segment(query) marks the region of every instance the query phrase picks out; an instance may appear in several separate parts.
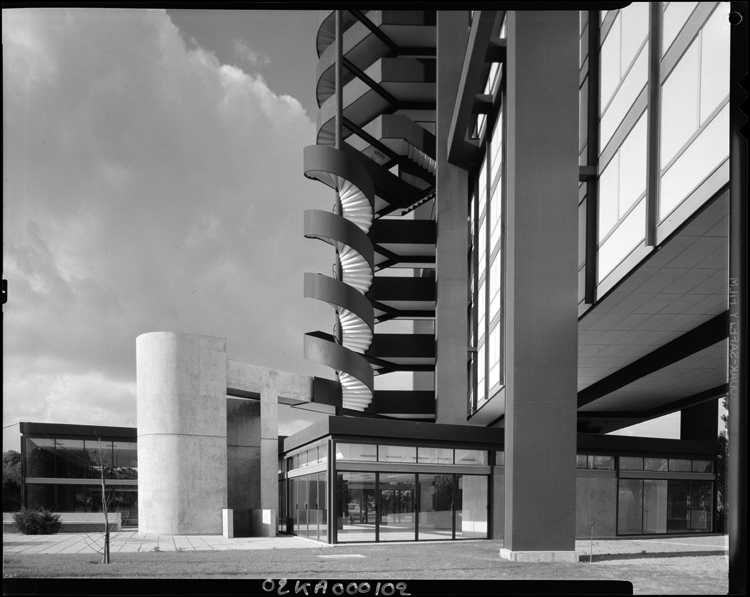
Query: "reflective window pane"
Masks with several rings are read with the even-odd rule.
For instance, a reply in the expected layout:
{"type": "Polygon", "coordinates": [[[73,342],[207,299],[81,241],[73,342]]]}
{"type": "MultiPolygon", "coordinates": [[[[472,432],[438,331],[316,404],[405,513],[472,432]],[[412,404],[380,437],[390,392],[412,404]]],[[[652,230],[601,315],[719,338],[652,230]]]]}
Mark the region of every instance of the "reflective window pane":
{"type": "Polygon", "coordinates": [[[729,108],[727,104],[721,111],[689,146],[662,177],[661,182],[659,206],[659,216],[661,221],[668,216],[674,208],[678,205],[718,166],[729,156],[729,108]]]}
{"type": "Polygon", "coordinates": [[[643,470],[644,467],[643,458],[639,457],[620,457],[619,461],[620,463],[620,470],[643,470]]]}
{"type": "Polygon", "coordinates": [[[598,276],[599,282],[603,279],[644,240],[646,224],[646,202],[643,198],[630,213],[619,225],[609,238],[603,243],[598,252],[599,261],[598,276]]]}
{"type": "Polygon", "coordinates": [[[380,462],[406,464],[417,463],[417,449],[413,446],[394,446],[380,445],[378,460],[380,462]]]}
{"type": "Polygon", "coordinates": [[[578,454],[576,457],[576,468],[579,469],[586,469],[587,467],[587,456],[585,455],[578,454]]]}
{"type": "Polygon", "coordinates": [[[620,87],[617,91],[611,103],[602,117],[600,125],[600,150],[604,149],[635,101],[643,90],[648,80],[648,45],[647,43],[638,56],[635,63],[628,73],[620,87]]]}
{"type": "Polygon", "coordinates": [[[595,455],[593,456],[588,456],[588,468],[596,470],[614,470],[614,456],[601,456],[595,455]]]}
{"type": "Polygon", "coordinates": [[[669,472],[691,472],[691,461],[684,459],[669,459],[669,472]]]}
{"type": "Polygon", "coordinates": [[[668,460],[663,458],[644,458],[644,470],[649,471],[655,471],[660,472],[668,470],[668,460]]]}
{"type": "Polygon", "coordinates": [[[713,111],[729,95],[730,37],[730,25],[728,21],[729,3],[721,3],[702,30],[700,118],[700,123],[703,124],[713,111]]]}
{"type": "Polygon", "coordinates": [[[667,529],[667,481],[663,480],[644,480],[643,533],[666,533],[667,529]]]}
{"type": "Polygon", "coordinates": [[[113,442],[113,455],[112,478],[127,479],[138,479],[138,467],[137,446],[136,442],[113,442]]]}
{"type": "Polygon", "coordinates": [[[668,504],[667,527],[667,532],[687,532],[689,529],[689,510],[688,506],[689,490],[690,481],[677,480],[668,482],[668,504]]]}
{"type": "Polygon", "coordinates": [[[453,450],[446,448],[418,447],[418,462],[421,464],[436,464],[453,465],[453,450]]]}
{"type": "Polygon", "coordinates": [[[621,53],[620,47],[621,43],[620,15],[618,15],[609,31],[602,45],[600,53],[600,106],[603,113],[620,81],[621,71],[620,72],[621,61],[620,57],[621,53]]]}
{"type": "Polygon", "coordinates": [[[419,540],[438,540],[452,539],[453,533],[453,475],[443,475],[425,474],[419,473],[419,540]]]}
{"type": "Polygon", "coordinates": [[[619,151],[610,161],[602,172],[599,181],[599,208],[598,237],[599,243],[608,234],[618,221],[619,181],[619,151]]]}
{"type": "Polygon", "coordinates": [[[639,479],[619,479],[618,488],[618,519],[617,530],[618,534],[642,534],[642,504],[643,480],[639,479]]]}
{"type": "Polygon", "coordinates": [[[683,26],[697,5],[697,2],[670,2],[663,13],[662,46],[662,54],[666,53],[680,30],[683,26]]]}
{"type": "Polygon", "coordinates": [[[356,444],[342,443],[336,442],[336,460],[366,462],[377,462],[377,446],[373,444],[356,444]]]}
{"type": "Polygon", "coordinates": [[[640,48],[648,34],[649,18],[649,3],[645,2],[635,2],[621,10],[622,26],[622,41],[621,64],[621,71],[623,75],[632,63],[640,48]]]}
{"type": "Polygon", "coordinates": [[[709,481],[690,481],[690,487],[691,493],[689,519],[691,532],[712,532],[713,510],[713,482],[709,481]]]}
{"type": "Polygon", "coordinates": [[[713,473],[713,461],[697,460],[692,460],[692,471],[699,473],[713,473]]]}
{"type": "Polygon", "coordinates": [[[380,501],[379,526],[379,541],[416,540],[416,517],[415,500],[416,478],[415,474],[385,473],[380,473],[379,480],[380,501]]]}
{"type": "Polygon", "coordinates": [[[620,169],[619,186],[618,219],[623,218],[627,212],[646,190],[647,150],[647,112],[644,112],[623,143],[619,151],[620,155],[619,167],[620,169]]]}
{"type": "Polygon", "coordinates": [[[698,128],[700,45],[699,41],[693,43],[674,68],[662,86],[660,129],[660,152],[661,168],[663,169],[698,128]]]}
{"type": "Polygon", "coordinates": [[[89,478],[101,479],[102,469],[103,467],[106,477],[112,478],[113,473],[112,468],[113,464],[112,449],[112,441],[85,440],[86,454],[88,458],[87,472],[86,475],[89,478]]]}
{"type": "Polygon", "coordinates": [[[44,477],[48,478],[56,476],[55,440],[43,438],[26,438],[26,473],[27,477],[44,477]]]}
{"type": "Polygon", "coordinates": [[[84,440],[56,439],[57,457],[57,477],[62,478],[85,478],[86,474],[87,457],[84,448],[84,440]]]}
{"type": "Polygon", "coordinates": [[[496,460],[495,462],[496,466],[504,466],[505,462],[505,455],[504,451],[497,451],[496,454],[496,460]]]}
{"type": "Polygon", "coordinates": [[[476,450],[455,449],[455,464],[464,466],[469,465],[488,465],[487,461],[488,455],[487,451],[476,450]]]}

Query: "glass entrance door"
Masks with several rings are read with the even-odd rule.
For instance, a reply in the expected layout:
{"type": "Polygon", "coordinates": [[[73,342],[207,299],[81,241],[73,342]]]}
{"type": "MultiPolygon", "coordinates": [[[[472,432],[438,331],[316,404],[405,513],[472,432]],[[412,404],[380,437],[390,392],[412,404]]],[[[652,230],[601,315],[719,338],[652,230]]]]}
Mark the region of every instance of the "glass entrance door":
{"type": "Polygon", "coordinates": [[[379,541],[416,540],[416,515],[415,500],[416,474],[380,473],[379,478],[380,505],[379,514],[379,541]]]}
{"type": "Polygon", "coordinates": [[[336,517],[338,542],[374,542],[376,538],[376,496],[375,473],[346,472],[337,474],[337,504],[336,517]]]}

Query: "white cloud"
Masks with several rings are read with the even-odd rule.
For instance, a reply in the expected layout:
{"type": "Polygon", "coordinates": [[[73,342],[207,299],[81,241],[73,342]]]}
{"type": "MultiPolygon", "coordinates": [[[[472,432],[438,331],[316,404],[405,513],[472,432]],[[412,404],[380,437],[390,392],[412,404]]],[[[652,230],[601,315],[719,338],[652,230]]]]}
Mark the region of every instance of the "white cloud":
{"type": "Polygon", "coordinates": [[[236,55],[243,59],[247,64],[254,67],[271,65],[271,61],[270,57],[261,54],[250,49],[242,40],[234,39],[233,42],[233,47],[236,55]]]}
{"type": "Polygon", "coordinates": [[[303,373],[330,374],[302,359],[302,332],[320,328],[312,315],[320,308],[301,296],[302,271],[327,271],[332,256],[325,245],[302,238],[303,209],[329,206],[330,193],[302,176],[302,147],[314,142],[314,124],[296,99],[275,94],[261,77],[219,62],[212,53],[186,43],[164,11],[20,9],[3,12],[5,148],[3,277],[9,280],[9,301],[4,307],[4,420],[124,424],[134,419],[135,339],[141,333],[164,330],[226,337],[230,358],[303,373]],[[283,309],[284,321],[275,320],[283,309]]]}

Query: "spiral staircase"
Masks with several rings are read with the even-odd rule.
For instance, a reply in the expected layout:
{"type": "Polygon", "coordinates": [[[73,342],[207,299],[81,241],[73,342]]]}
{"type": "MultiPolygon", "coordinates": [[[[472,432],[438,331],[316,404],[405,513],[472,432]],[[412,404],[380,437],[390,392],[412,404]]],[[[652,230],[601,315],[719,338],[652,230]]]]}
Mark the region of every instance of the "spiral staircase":
{"type": "Polygon", "coordinates": [[[375,390],[375,376],[397,371],[434,372],[435,358],[434,318],[435,300],[435,225],[432,205],[435,188],[435,11],[350,11],[342,11],[343,108],[339,114],[343,143],[334,148],[337,111],[335,73],[337,46],[333,11],[322,11],[316,42],[319,59],[316,94],[318,105],[317,144],[304,149],[304,175],[336,191],[340,208],[330,212],[315,210],[306,211],[304,235],[333,245],[339,264],[333,276],[305,273],[305,296],[326,302],[336,310],[338,322],[333,334],[313,331],[305,335],[305,357],[334,369],[340,383],[343,414],[367,413],[372,416],[434,420],[434,390],[375,390]],[[429,333],[393,334],[377,333],[376,324],[398,319],[423,321],[412,328],[429,328],[429,333]],[[408,268],[405,276],[388,276],[392,268],[408,268]]]}

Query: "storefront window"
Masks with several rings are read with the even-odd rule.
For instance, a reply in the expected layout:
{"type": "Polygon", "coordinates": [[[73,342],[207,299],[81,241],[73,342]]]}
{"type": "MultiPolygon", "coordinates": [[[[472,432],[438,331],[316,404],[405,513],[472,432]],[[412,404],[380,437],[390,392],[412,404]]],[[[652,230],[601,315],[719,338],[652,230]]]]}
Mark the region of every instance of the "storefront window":
{"type": "Polygon", "coordinates": [[[362,541],[371,542],[376,540],[376,522],[375,473],[344,472],[337,475],[337,536],[339,542],[349,542],[362,541]]]}
{"type": "Polygon", "coordinates": [[[419,473],[419,484],[420,498],[419,505],[419,540],[429,540],[452,539],[453,529],[453,475],[423,474],[419,473]]]}

